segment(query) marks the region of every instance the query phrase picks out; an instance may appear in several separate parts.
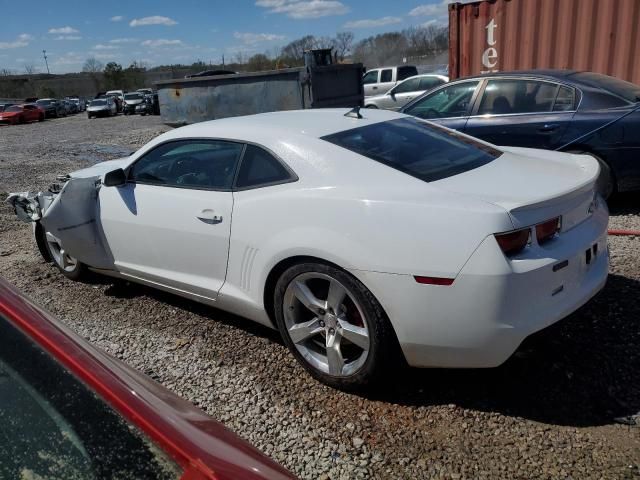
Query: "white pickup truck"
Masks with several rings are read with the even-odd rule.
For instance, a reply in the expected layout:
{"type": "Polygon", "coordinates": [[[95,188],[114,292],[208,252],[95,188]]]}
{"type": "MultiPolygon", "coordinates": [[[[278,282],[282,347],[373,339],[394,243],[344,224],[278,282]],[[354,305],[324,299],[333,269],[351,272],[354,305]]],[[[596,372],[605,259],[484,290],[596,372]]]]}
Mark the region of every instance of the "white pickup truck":
{"type": "Polygon", "coordinates": [[[403,66],[385,67],[368,70],[363,78],[364,93],[364,97],[383,94],[395,86],[399,82],[407,78],[414,76],[418,74],[416,66],[405,65],[403,66]]]}

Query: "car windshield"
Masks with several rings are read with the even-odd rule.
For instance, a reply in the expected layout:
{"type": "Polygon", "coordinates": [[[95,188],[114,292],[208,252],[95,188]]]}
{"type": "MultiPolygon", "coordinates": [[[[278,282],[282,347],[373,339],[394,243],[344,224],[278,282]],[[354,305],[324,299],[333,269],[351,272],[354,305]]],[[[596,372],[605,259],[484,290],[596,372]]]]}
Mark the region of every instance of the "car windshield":
{"type": "Polygon", "coordinates": [[[106,100],[102,99],[98,99],[100,100],[95,100],[91,101],[90,106],[103,106],[107,104],[106,100]]]}
{"type": "Polygon", "coordinates": [[[23,110],[23,108],[19,106],[10,106],[5,109],[6,112],[19,112],[23,110]]]}
{"type": "Polygon", "coordinates": [[[143,98],[141,94],[135,93],[131,93],[133,94],[125,94],[124,96],[125,100],[139,100],[143,98]]]}
{"type": "Polygon", "coordinates": [[[94,393],[4,318],[0,315],[0,478],[12,479],[41,478],[89,479],[108,478],[135,479],[170,479],[179,478],[181,470],[142,434],[130,425],[94,393]]]}
{"type": "Polygon", "coordinates": [[[502,154],[499,150],[445,128],[413,118],[405,118],[391,121],[378,123],[340,132],[323,137],[322,139],[352,151],[424,181],[430,182],[460,174],[487,164],[502,154]]]}
{"type": "Polygon", "coordinates": [[[50,100],[38,100],[36,103],[40,105],[42,105],[46,106],[51,104],[53,102],[50,100]]]}
{"type": "Polygon", "coordinates": [[[582,72],[574,74],[574,78],[579,80],[589,85],[601,88],[628,101],[633,103],[640,102],[640,86],[617,78],[602,74],[591,72],[582,72]]]}

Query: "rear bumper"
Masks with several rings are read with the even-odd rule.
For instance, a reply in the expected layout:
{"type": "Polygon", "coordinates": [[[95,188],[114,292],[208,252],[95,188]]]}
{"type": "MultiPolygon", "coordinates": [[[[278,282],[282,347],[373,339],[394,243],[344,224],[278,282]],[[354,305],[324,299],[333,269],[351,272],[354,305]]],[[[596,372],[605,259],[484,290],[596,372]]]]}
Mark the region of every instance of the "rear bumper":
{"type": "Polygon", "coordinates": [[[420,285],[410,276],[357,271],[353,272],[378,298],[391,320],[407,362],[415,367],[446,367],[477,368],[498,366],[509,358],[526,337],[569,315],[587,302],[605,286],[609,264],[607,242],[608,211],[601,207],[590,218],[543,246],[534,245],[526,255],[508,261],[498,247],[493,237],[486,238],[462,269],[451,286],[420,285]],[[587,250],[592,251],[587,265],[587,250]],[[566,266],[558,268],[566,261],[566,266]]]}

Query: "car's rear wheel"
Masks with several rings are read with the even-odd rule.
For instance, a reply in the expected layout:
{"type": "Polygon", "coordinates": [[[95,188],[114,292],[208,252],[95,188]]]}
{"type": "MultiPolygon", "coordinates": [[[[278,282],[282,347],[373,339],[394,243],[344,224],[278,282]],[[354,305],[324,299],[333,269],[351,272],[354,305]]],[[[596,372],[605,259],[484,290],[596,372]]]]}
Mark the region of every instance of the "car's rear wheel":
{"type": "Polygon", "coordinates": [[[47,232],[43,229],[40,229],[41,235],[43,235],[44,245],[54,265],[68,278],[75,280],[81,279],[86,273],[86,266],[78,260],[67,253],[62,246],[58,238],[51,233],[47,232]]]}
{"type": "Polygon", "coordinates": [[[346,272],[330,265],[319,263],[301,263],[291,267],[282,274],[277,283],[274,298],[275,314],[278,327],[288,348],[313,377],[332,387],[349,390],[364,388],[382,380],[389,369],[398,364],[397,341],[389,321],[372,293],[358,280],[346,272]]]}
{"type": "Polygon", "coordinates": [[[40,122],[44,121],[45,120],[45,116],[44,114],[40,114],[38,120],[40,122]]]}
{"type": "Polygon", "coordinates": [[[374,109],[378,109],[378,106],[377,106],[373,104],[368,104],[370,105],[366,105],[365,108],[374,109]]]}

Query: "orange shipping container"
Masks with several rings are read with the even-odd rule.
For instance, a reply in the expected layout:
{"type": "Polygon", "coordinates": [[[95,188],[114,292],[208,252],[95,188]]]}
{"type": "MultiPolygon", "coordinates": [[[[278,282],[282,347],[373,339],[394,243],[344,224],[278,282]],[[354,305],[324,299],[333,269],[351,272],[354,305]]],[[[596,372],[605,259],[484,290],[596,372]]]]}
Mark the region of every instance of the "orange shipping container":
{"type": "Polygon", "coordinates": [[[498,71],[553,68],[583,70],[599,72],[640,84],[640,0],[487,0],[467,4],[455,3],[449,5],[449,76],[454,79],[459,77],[498,71]]]}

